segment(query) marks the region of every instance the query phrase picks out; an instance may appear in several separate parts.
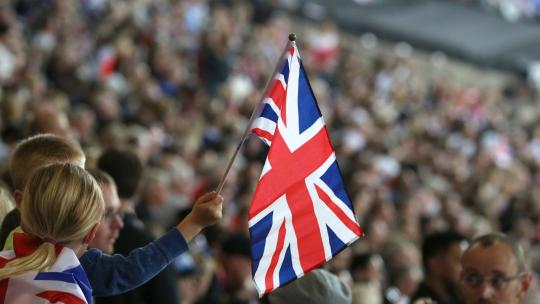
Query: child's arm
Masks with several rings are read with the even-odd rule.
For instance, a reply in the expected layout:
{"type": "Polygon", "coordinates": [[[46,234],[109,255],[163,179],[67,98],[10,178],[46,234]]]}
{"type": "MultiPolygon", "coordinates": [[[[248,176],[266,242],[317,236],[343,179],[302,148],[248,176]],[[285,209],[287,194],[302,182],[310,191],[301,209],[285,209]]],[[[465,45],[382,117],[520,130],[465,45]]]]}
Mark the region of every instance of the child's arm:
{"type": "Polygon", "coordinates": [[[182,235],[178,229],[174,228],[161,237],[143,247],[132,250],[127,257],[119,254],[108,255],[97,249],[91,249],[86,251],[79,259],[82,266],[86,273],[91,286],[93,296],[98,297],[106,297],[124,293],[140,286],[150,280],[160,272],[175,258],[188,250],[188,246],[182,235]]]}
{"type": "Polygon", "coordinates": [[[96,249],[88,250],[80,259],[81,264],[85,270],[93,289],[93,295],[97,297],[103,297],[121,294],[138,287],[152,278],[166,267],[172,260],[188,250],[187,243],[205,227],[216,223],[221,217],[223,198],[215,193],[211,192],[203,195],[195,202],[193,209],[186,218],[173,229],[158,239],[143,247],[134,250],[126,257],[118,254],[112,255],[107,255],[96,249]]]}

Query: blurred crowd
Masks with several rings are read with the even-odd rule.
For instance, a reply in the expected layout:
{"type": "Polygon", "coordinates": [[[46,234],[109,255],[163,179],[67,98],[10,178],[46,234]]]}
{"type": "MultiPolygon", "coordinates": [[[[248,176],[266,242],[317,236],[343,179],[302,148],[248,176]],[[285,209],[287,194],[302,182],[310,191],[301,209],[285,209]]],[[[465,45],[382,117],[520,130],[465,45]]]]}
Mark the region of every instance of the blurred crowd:
{"type": "Polygon", "coordinates": [[[540,16],[540,1],[536,0],[458,0],[461,2],[472,3],[481,7],[487,10],[496,12],[508,21],[512,22],[523,21],[538,21],[540,16]]]}
{"type": "MultiPolygon", "coordinates": [[[[48,132],[79,141],[91,167],[103,150],[114,147],[135,150],[145,167],[137,198],[136,212],[147,228],[158,236],[177,223],[200,193],[215,189],[247,123],[291,31],[298,33],[300,52],[334,144],[344,180],[365,235],[324,267],[351,286],[359,286],[359,303],[371,296],[393,303],[403,303],[415,291],[423,277],[421,246],[424,235],[452,229],[469,238],[491,231],[502,231],[519,241],[529,255],[528,264],[537,274],[540,268],[540,138],[538,93],[518,78],[503,87],[484,89],[473,83],[463,87],[450,77],[425,78],[415,65],[400,56],[380,56],[366,62],[356,40],[346,40],[331,21],[301,26],[287,14],[273,11],[264,1],[144,0],[100,1],[11,0],[0,7],[0,112],[1,122],[0,165],[5,173],[13,144],[30,135],[48,132]]],[[[174,262],[181,303],[246,303],[259,301],[251,279],[247,213],[268,149],[256,139],[249,139],[235,163],[222,192],[225,199],[222,221],[191,241],[190,252],[174,262]]],[[[9,192],[10,182],[6,177],[4,185],[9,192]]]]}

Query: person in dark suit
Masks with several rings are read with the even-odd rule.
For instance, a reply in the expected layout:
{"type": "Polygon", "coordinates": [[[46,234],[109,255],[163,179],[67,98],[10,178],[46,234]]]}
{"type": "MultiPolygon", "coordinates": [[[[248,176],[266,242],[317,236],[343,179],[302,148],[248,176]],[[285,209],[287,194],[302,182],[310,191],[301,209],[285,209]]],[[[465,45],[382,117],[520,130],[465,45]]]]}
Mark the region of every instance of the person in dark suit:
{"type": "MultiPolygon", "coordinates": [[[[123,219],[124,225],[116,242],[114,248],[116,253],[127,255],[134,249],[144,246],[156,239],[145,227],[142,221],[141,222],[134,211],[135,203],[132,198],[137,192],[143,171],[143,166],[140,160],[136,154],[127,150],[108,150],[101,155],[98,161],[98,168],[106,172],[112,176],[117,186],[118,194],[120,198],[122,212],[125,214],[123,219]]],[[[152,303],[175,304],[179,303],[179,292],[177,287],[175,274],[171,267],[167,266],[164,270],[142,286],[126,293],[117,296],[102,298],[96,298],[96,303],[109,303],[113,304],[120,303],[141,304],[152,303]]]]}
{"type": "Polygon", "coordinates": [[[425,273],[425,277],[416,291],[411,298],[411,303],[418,299],[428,298],[440,304],[455,304],[460,302],[458,291],[459,285],[459,277],[461,269],[460,264],[460,258],[467,245],[465,237],[458,233],[451,231],[433,233],[425,237],[422,246],[422,257],[425,273]]]}

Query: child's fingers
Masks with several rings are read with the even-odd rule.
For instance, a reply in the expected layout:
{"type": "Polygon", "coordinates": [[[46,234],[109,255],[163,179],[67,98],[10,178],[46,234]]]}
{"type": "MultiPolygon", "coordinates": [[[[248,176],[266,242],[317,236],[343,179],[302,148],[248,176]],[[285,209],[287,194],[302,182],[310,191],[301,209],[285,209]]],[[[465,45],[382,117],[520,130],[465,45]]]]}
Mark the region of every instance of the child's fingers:
{"type": "Polygon", "coordinates": [[[220,195],[219,195],[213,199],[214,200],[210,201],[208,205],[209,209],[211,209],[214,214],[215,217],[219,219],[222,215],[223,201],[223,197],[220,195]]]}
{"type": "Polygon", "coordinates": [[[209,209],[221,212],[223,204],[223,198],[221,197],[217,197],[209,202],[208,202],[207,206],[209,209]]]}
{"type": "Polygon", "coordinates": [[[224,199],[221,195],[217,195],[212,201],[214,204],[218,205],[223,203],[224,199]]]}
{"type": "Polygon", "coordinates": [[[220,195],[218,195],[216,196],[211,198],[204,202],[200,202],[203,204],[208,204],[213,206],[217,206],[223,203],[224,198],[220,195]]]}
{"type": "Polygon", "coordinates": [[[217,195],[218,194],[214,191],[210,191],[212,192],[208,192],[199,197],[196,202],[199,203],[203,203],[208,202],[214,199],[217,195]]]}

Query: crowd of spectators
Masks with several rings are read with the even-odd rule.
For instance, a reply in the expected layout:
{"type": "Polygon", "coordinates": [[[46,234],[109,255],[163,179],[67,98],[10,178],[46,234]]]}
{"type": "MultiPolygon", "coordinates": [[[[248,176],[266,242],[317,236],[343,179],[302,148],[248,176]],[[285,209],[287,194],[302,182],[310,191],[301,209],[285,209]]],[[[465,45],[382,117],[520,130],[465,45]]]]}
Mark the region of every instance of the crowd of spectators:
{"type": "Polygon", "coordinates": [[[498,13],[509,22],[528,21],[538,21],[540,16],[540,1],[536,0],[459,0],[457,1],[476,5],[484,9],[498,13]]]}
{"type": "MultiPolygon", "coordinates": [[[[176,224],[198,195],[215,188],[257,102],[291,31],[298,32],[300,52],[333,142],[348,191],[365,235],[324,267],[354,287],[362,299],[383,297],[396,302],[413,294],[423,277],[421,245],[424,236],[451,228],[469,238],[491,231],[501,231],[520,241],[528,253],[530,266],[537,274],[540,269],[540,139],[538,93],[518,78],[501,88],[482,88],[473,83],[463,87],[450,77],[427,78],[406,58],[385,55],[366,62],[356,41],[346,41],[332,22],[298,26],[288,15],[272,12],[268,6],[245,1],[171,0],[82,1],[12,0],[0,7],[0,113],[1,121],[0,166],[5,172],[12,147],[17,141],[36,133],[52,133],[79,141],[92,167],[100,153],[109,148],[127,148],[137,153],[144,165],[144,177],[137,196],[139,217],[157,236],[176,224]]],[[[225,199],[222,221],[191,242],[191,252],[174,262],[182,303],[258,302],[251,279],[249,246],[247,238],[247,212],[267,151],[261,141],[249,139],[235,163],[222,192],[225,199]]]]}

